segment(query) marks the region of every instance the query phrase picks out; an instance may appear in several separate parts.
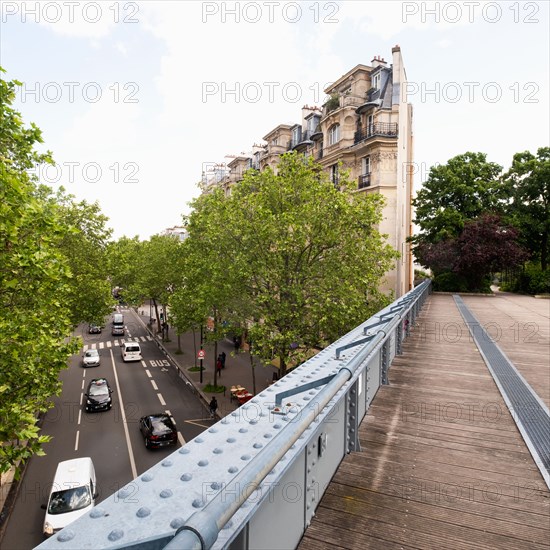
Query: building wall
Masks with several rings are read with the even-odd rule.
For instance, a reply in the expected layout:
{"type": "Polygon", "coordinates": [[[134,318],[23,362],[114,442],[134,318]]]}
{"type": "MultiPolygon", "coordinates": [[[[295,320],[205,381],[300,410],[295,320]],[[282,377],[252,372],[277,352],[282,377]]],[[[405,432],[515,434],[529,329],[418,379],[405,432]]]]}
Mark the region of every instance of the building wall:
{"type": "MultiPolygon", "coordinates": [[[[302,110],[302,134],[306,135],[308,115],[320,115],[319,133],[315,134],[312,141],[292,145],[297,152],[313,156],[330,174],[334,165],[341,163],[341,170],[348,171],[350,179],[361,183],[357,192],[382,194],[386,202],[382,212],[383,218],[377,229],[387,236],[387,242],[401,254],[380,288],[384,291],[393,292],[396,298],[411,290],[413,283],[413,263],[407,238],[412,232],[413,143],[412,122],[412,108],[404,95],[406,75],[400,49],[397,45],[392,50],[392,60],[391,64],[376,56],[369,65],[358,65],[349,71],[325,90],[328,96],[338,98],[338,105],[330,111],[327,102],[322,109],[305,105],[302,110]],[[329,131],[336,124],[340,125],[339,140],[329,146],[329,131]],[[363,159],[370,156],[370,176],[363,175],[363,159]],[[373,90],[375,80],[378,84],[377,89],[373,90]]],[[[259,167],[262,171],[268,166],[275,170],[280,155],[289,150],[293,126],[281,124],[264,136],[265,146],[255,146],[248,158],[259,159],[259,167]]],[[[238,179],[233,172],[222,183],[227,191],[238,179]]],[[[242,173],[246,168],[247,158],[241,157],[234,163],[242,173]]]]}

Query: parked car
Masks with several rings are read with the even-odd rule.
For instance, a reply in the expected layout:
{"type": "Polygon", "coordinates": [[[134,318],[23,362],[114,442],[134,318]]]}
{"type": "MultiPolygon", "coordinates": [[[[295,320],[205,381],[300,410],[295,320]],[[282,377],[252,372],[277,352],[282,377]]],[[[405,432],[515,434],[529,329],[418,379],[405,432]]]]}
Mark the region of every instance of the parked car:
{"type": "Polygon", "coordinates": [[[143,416],[139,421],[140,430],[144,438],[146,448],[157,448],[177,443],[177,430],[173,418],[165,413],[159,413],[143,416]]]}
{"type": "Polygon", "coordinates": [[[94,324],[90,324],[88,330],[89,334],[100,334],[102,329],[102,327],[98,325],[94,324]]]}
{"type": "Polygon", "coordinates": [[[111,395],[113,391],[110,387],[106,378],[97,378],[91,380],[85,393],[86,401],[85,408],[86,412],[93,412],[110,410],[112,406],[112,400],[111,395]]]}
{"type": "Polygon", "coordinates": [[[97,349],[89,349],[84,352],[82,362],[82,366],[87,367],[100,366],[100,357],[99,353],[97,349]]]}
{"type": "Polygon", "coordinates": [[[93,507],[98,496],[95,470],[91,458],[83,457],[60,462],[58,465],[47,503],[41,507],[46,510],[43,528],[43,532],[46,536],[50,536],[67,526],[71,522],[84,515],[93,507]]]}

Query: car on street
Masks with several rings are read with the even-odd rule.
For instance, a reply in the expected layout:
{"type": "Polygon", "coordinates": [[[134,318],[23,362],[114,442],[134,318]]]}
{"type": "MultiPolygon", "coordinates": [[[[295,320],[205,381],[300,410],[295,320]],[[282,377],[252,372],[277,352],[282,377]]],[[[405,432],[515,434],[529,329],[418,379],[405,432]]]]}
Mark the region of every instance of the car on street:
{"type": "Polygon", "coordinates": [[[102,327],[98,325],[94,324],[90,324],[89,326],[88,333],[91,334],[99,334],[101,333],[102,327]]]}
{"type": "Polygon", "coordinates": [[[110,410],[112,406],[112,400],[111,395],[113,391],[110,387],[106,378],[96,378],[91,380],[85,393],[86,401],[85,408],[86,412],[93,412],[110,410]]]}
{"type": "Polygon", "coordinates": [[[177,430],[173,418],[169,415],[165,413],[158,413],[141,417],[139,422],[140,430],[144,438],[145,447],[149,449],[153,448],[157,448],[170,445],[177,443],[177,430]]]}
{"type": "Polygon", "coordinates": [[[120,347],[121,351],[121,355],[124,362],[137,361],[141,361],[142,359],[140,343],[133,341],[128,342],[123,342],[120,347]]]}
{"type": "Polygon", "coordinates": [[[46,512],[43,527],[44,536],[51,536],[78,518],[88,513],[98,497],[96,477],[94,466],[91,457],[83,457],[60,462],[57,468],[47,503],[41,506],[46,512]]]}
{"type": "Polygon", "coordinates": [[[84,352],[82,360],[82,367],[92,367],[100,365],[100,357],[98,349],[89,349],[84,352]]]}

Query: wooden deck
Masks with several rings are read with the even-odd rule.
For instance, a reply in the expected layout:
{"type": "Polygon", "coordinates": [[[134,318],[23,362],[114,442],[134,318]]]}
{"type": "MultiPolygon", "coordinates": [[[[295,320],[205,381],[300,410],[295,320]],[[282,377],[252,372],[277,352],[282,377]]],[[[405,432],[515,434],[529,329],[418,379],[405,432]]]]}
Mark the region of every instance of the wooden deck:
{"type": "MultiPolygon", "coordinates": [[[[381,388],[360,428],[361,452],[347,455],[333,478],[298,548],[304,550],[380,548],[385,549],[550,549],[550,494],[519,432],[450,295],[432,295],[403,347],[404,354],[395,358],[390,370],[390,385],[381,388]]],[[[550,385],[549,318],[550,301],[501,295],[497,297],[463,297],[466,304],[482,324],[499,323],[502,329],[499,345],[547,404],[550,385]],[[538,343],[521,340],[531,334],[531,322],[537,325],[538,343]]]]}

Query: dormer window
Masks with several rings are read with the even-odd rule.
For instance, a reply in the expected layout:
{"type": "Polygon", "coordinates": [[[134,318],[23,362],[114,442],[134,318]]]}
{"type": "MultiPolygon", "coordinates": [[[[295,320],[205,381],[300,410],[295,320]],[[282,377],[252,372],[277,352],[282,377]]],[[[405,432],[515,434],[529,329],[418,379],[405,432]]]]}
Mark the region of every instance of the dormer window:
{"type": "Polygon", "coordinates": [[[380,89],[381,74],[378,72],[372,76],[372,88],[377,89],[377,90],[380,89]]]}
{"type": "Polygon", "coordinates": [[[335,124],[329,128],[328,133],[328,146],[332,145],[336,143],[340,140],[340,126],[339,124],[335,124]]]}

